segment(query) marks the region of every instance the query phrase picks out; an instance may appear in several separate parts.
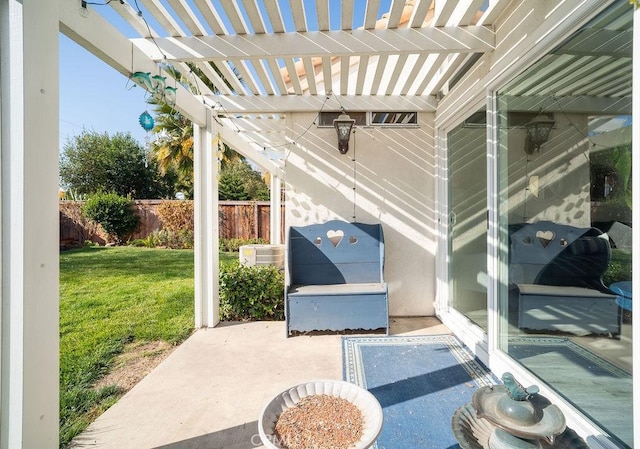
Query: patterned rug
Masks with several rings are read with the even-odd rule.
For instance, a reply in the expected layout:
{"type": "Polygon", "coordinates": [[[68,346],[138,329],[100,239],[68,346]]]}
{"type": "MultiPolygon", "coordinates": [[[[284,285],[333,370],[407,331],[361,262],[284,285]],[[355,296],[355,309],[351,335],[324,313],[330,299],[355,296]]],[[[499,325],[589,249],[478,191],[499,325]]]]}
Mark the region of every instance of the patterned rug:
{"type": "Polygon", "coordinates": [[[451,335],[431,336],[349,337],[343,337],[343,378],[367,389],[378,399],[383,409],[384,422],[381,434],[373,448],[382,449],[453,449],[459,447],[451,429],[451,420],[454,413],[459,407],[470,402],[473,394],[479,387],[499,383],[497,379],[483,366],[461,342],[451,335]]]}

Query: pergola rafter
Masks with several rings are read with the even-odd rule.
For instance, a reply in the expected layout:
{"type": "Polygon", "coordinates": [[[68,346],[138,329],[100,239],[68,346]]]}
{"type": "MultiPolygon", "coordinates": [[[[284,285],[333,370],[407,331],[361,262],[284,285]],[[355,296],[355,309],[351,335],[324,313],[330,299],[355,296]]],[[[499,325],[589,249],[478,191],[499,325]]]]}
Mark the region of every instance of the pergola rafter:
{"type": "Polygon", "coordinates": [[[495,35],[491,23],[508,4],[508,0],[448,2],[392,0],[389,11],[380,11],[380,0],[368,1],[364,11],[356,10],[354,0],[341,1],[338,11],[328,0],[318,0],[310,11],[309,5],[299,0],[291,0],[285,9],[279,1],[235,0],[221,3],[222,7],[216,9],[210,1],[196,0],[191,3],[178,0],[141,0],[133,4],[114,2],[109,4],[137,34],[128,38],[147,57],[159,64],[173,64],[183,75],[191,63],[199,68],[204,82],[215,89],[201,88],[199,93],[209,98],[208,104],[219,104],[227,110],[243,113],[258,112],[265,105],[268,112],[294,112],[316,107],[327,96],[335,96],[342,107],[352,110],[397,109],[434,110],[436,96],[454,74],[463,67],[469,56],[494,51],[495,35]],[[290,96],[318,96],[317,100],[292,101],[290,96]],[[386,67],[390,62],[395,64],[391,70],[386,67]]]}
{"type": "Polygon", "coordinates": [[[495,35],[489,27],[466,26],[468,27],[413,28],[374,30],[311,31],[307,32],[258,34],[244,34],[220,36],[193,36],[146,39],[142,38],[133,39],[134,43],[156,61],[222,61],[232,59],[239,59],[291,58],[295,57],[308,58],[328,56],[337,57],[360,56],[372,54],[396,55],[442,53],[474,53],[491,51],[494,47],[495,35]]]}

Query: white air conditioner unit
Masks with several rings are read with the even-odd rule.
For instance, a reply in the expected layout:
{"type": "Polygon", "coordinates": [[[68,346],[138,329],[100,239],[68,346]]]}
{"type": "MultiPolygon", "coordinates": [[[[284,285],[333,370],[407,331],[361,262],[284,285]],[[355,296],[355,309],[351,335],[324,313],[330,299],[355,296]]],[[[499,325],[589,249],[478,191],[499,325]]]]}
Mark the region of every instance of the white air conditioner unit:
{"type": "Polygon", "coordinates": [[[248,266],[273,265],[281,269],[284,269],[284,263],[285,245],[281,244],[255,244],[251,245],[244,245],[239,248],[239,262],[248,266]]]}

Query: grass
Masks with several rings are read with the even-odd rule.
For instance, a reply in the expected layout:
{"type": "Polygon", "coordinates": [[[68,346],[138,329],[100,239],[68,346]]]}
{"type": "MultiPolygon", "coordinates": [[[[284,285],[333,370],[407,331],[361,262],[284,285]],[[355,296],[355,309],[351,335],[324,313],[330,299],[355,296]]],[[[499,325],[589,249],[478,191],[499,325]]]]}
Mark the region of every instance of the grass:
{"type": "MultiPolygon", "coordinates": [[[[108,372],[116,356],[122,353],[126,343],[162,340],[176,345],[183,341],[193,332],[194,314],[194,255],[192,250],[173,250],[121,247],[108,248],[92,247],[60,253],[60,446],[64,447],[106,409],[115,403],[124,392],[113,386],[96,389],[92,386],[108,372]]],[[[238,256],[229,253],[219,255],[222,263],[238,256]]]]}
{"type": "Polygon", "coordinates": [[[630,250],[612,249],[611,260],[608,268],[603,277],[604,284],[608,286],[615,282],[624,281],[632,280],[632,253],[630,250]]]}

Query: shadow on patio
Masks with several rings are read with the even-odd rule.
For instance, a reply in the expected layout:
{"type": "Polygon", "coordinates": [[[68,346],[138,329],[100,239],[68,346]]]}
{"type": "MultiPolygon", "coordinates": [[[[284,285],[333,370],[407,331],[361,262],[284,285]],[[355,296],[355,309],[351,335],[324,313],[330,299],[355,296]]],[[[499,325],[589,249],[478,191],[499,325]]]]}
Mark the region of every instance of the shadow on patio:
{"type": "MultiPolygon", "coordinates": [[[[263,406],[276,394],[292,385],[315,379],[342,379],[342,360],[341,335],[317,335],[286,338],[285,322],[249,322],[245,323],[223,323],[215,328],[198,330],[151,373],[101,416],[71,444],[73,448],[132,449],[208,449],[227,448],[240,449],[261,447],[257,429],[257,420],[263,406]]],[[[391,335],[414,335],[447,334],[451,332],[434,317],[419,318],[392,318],[391,323],[391,335]]]]}

